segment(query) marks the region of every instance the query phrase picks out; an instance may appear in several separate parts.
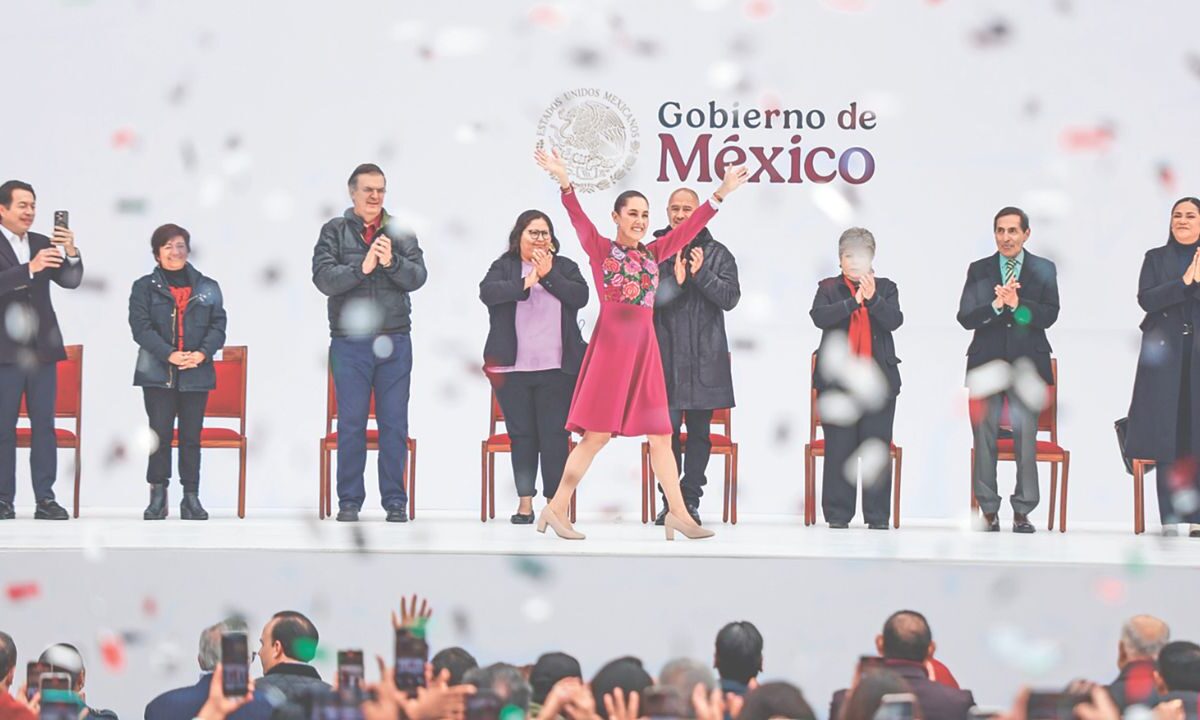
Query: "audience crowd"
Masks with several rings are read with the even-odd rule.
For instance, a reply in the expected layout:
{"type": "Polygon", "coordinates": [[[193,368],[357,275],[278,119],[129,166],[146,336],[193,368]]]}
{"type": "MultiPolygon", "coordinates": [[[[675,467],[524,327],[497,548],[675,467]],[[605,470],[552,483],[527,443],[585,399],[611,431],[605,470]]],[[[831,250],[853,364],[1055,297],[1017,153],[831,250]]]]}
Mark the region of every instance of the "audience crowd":
{"type": "MultiPolygon", "coordinates": [[[[439,650],[425,663],[424,686],[410,692],[399,689],[388,661],[377,657],[362,686],[339,688],[337,678],[323,679],[313,664],[320,638],[316,626],[300,612],[284,611],[273,615],[261,630],[259,649],[241,661],[261,664],[262,676],[249,682],[247,694],[228,698],[222,687],[222,636],[248,631],[244,621],[232,617],[201,631],[197,658],[200,674],[197,683],[162,693],[145,705],[145,720],[358,720],[635,720],[639,718],[686,718],[698,720],[765,720],[772,718],[816,719],[811,702],[795,683],[762,681],[764,639],[751,622],[731,622],[717,633],[711,662],[679,657],[666,663],[655,677],[636,656],[615,658],[586,679],[578,660],[563,652],[545,652],[531,666],[499,662],[481,667],[468,650],[456,646],[439,650]]],[[[1200,703],[1200,644],[1172,639],[1166,622],[1144,614],[1129,619],[1122,627],[1116,653],[1117,677],[1107,684],[1078,680],[1050,691],[1022,689],[1009,709],[980,709],[970,689],[961,688],[952,672],[934,658],[937,647],[925,616],[903,609],[888,617],[874,642],[878,655],[861,657],[847,687],[834,693],[828,705],[828,720],[1157,720],[1196,720],[1200,703]]],[[[39,672],[69,676],[70,690],[39,685],[17,684],[19,654],[11,636],[0,631],[0,720],[26,720],[50,716],[42,706],[71,707],[71,717],[117,720],[114,712],[93,707],[86,693],[86,671],[80,651],[66,643],[51,644],[37,659],[39,672]]],[[[423,638],[431,608],[415,598],[391,618],[396,631],[423,638]]]]}

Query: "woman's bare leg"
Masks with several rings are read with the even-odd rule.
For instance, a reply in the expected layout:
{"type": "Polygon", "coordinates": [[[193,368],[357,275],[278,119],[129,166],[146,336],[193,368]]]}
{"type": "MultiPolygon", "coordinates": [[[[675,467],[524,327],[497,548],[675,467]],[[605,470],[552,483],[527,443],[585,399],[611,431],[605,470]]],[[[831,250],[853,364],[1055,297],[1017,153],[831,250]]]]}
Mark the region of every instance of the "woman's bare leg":
{"type": "Polygon", "coordinates": [[[694,521],[686,510],[685,503],[681,493],[678,469],[672,449],[670,435],[647,435],[650,448],[650,458],[654,473],[663,488],[670,514],[674,515],[679,521],[689,525],[696,525],[694,521]]]}
{"type": "Polygon", "coordinates": [[[548,505],[557,516],[569,524],[569,506],[571,497],[597,454],[608,443],[612,433],[585,431],[582,439],[571,452],[566,462],[561,480],[555,494],[548,505]]]}

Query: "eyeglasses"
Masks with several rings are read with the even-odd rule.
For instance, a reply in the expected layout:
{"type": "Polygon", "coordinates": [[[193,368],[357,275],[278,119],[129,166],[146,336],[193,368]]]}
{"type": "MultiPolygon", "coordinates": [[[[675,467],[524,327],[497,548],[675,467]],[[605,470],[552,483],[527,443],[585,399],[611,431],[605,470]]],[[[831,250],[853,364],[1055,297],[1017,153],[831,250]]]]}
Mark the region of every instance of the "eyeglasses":
{"type": "Polygon", "coordinates": [[[528,230],[527,233],[529,237],[533,240],[545,240],[551,237],[550,231],[533,230],[528,230]]]}

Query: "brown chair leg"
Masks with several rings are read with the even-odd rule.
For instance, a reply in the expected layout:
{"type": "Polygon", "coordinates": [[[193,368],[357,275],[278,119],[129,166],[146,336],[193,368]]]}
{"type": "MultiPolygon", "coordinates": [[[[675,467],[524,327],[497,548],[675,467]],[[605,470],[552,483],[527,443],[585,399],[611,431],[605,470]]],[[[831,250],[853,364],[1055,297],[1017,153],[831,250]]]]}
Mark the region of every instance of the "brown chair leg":
{"type": "Polygon", "coordinates": [[[648,474],[648,443],[644,441],[641,445],[641,519],[643,524],[648,524],[648,485],[649,481],[648,474]]]}
{"type": "Polygon", "coordinates": [[[1055,512],[1057,506],[1058,468],[1059,462],[1050,462],[1051,472],[1050,496],[1048,510],[1048,531],[1054,530],[1055,512]]]}
{"type": "Polygon", "coordinates": [[[894,471],[893,494],[893,528],[900,528],[900,505],[901,489],[902,467],[902,448],[896,447],[894,453],[894,471]]]}
{"type": "Polygon", "coordinates": [[[1063,465],[1059,525],[1060,533],[1065,533],[1067,529],[1067,523],[1066,518],[1067,514],[1069,469],[1070,455],[1069,451],[1064,451],[1063,456],[1063,465]]]}
{"type": "Polygon", "coordinates": [[[80,508],[81,470],[80,455],[81,451],[78,436],[75,448],[75,462],[73,512],[74,518],[78,519],[80,508]]]}
{"type": "Polygon", "coordinates": [[[243,437],[240,442],[239,453],[239,480],[238,503],[238,515],[240,519],[245,519],[246,474],[247,439],[243,437]]]}
{"type": "Polygon", "coordinates": [[[406,475],[408,476],[409,500],[409,518],[415,520],[416,516],[415,509],[416,484],[417,466],[417,450],[415,440],[410,450],[409,457],[409,462],[406,468],[406,475]]]}
{"type": "Polygon", "coordinates": [[[1144,532],[1144,478],[1145,464],[1140,460],[1134,459],[1133,464],[1134,473],[1133,482],[1134,504],[1134,534],[1140,534],[1144,532]]]}
{"type": "Polygon", "coordinates": [[[649,509],[649,518],[657,518],[657,507],[656,478],[650,456],[649,451],[647,451],[646,460],[647,475],[648,479],[647,490],[649,509]]]}
{"type": "Polygon", "coordinates": [[[488,513],[489,519],[495,519],[495,453],[490,453],[488,457],[488,506],[489,510],[488,513]]]}
{"type": "Polygon", "coordinates": [[[488,479],[487,466],[488,451],[487,450],[487,440],[481,442],[481,497],[480,516],[481,522],[487,522],[488,479]]]}
{"type": "Polygon", "coordinates": [[[731,469],[732,451],[724,456],[723,515],[723,523],[728,523],[730,519],[731,487],[731,469]]]}
{"type": "Polygon", "coordinates": [[[737,443],[733,443],[731,448],[732,456],[732,489],[730,501],[730,509],[731,523],[736,525],[738,521],[738,515],[737,511],[738,503],[738,454],[739,452],[737,443]]]}
{"type": "Polygon", "coordinates": [[[326,461],[326,452],[323,440],[320,445],[319,458],[319,482],[318,486],[319,506],[319,519],[325,519],[327,510],[325,492],[325,477],[327,470],[326,461]]]}

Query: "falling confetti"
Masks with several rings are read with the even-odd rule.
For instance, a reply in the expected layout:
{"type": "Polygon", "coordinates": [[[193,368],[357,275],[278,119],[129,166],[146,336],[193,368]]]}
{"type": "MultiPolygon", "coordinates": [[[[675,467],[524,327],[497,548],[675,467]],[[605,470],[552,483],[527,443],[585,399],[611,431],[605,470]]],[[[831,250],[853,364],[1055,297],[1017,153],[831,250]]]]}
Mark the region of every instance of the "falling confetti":
{"type": "Polygon", "coordinates": [[[20,602],[30,600],[36,598],[40,595],[40,585],[35,581],[27,581],[29,582],[11,583],[6,586],[6,595],[11,602],[20,602]]]}

